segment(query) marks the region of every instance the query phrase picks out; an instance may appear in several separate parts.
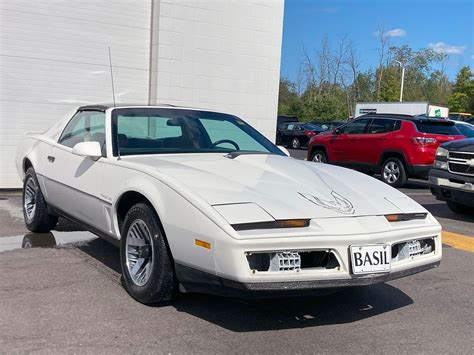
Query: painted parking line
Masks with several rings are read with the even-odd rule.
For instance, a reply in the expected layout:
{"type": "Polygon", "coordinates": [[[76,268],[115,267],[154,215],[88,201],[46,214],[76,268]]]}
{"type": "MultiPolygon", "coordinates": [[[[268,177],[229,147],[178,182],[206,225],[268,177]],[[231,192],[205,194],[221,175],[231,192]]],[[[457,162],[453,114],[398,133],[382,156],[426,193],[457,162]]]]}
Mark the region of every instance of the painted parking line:
{"type": "Polygon", "coordinates": [[[471,237],[451,232],[443,231],[442,234],[442,241],[443,243],[455,248],[464,250],[472,252],[474,252],[474,237],[471,237]]]}

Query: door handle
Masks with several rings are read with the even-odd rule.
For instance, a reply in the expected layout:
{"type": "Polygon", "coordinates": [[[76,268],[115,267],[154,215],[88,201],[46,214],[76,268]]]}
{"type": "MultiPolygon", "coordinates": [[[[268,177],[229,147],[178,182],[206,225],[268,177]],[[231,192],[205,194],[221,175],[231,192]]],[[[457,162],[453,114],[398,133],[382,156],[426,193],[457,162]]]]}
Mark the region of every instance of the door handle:
{"type": "Polygon", "coordinates": [[[47,158],[50,163],[53,163],[55,161],[55,157],[53,156],[48,156],[47,158]]]}

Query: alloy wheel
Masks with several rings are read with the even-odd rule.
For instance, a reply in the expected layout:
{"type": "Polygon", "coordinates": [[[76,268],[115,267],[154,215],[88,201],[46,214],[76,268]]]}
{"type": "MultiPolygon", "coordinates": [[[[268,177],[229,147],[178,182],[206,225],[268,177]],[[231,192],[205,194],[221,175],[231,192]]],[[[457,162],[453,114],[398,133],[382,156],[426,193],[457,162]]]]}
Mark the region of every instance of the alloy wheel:
{"type": "Polygon", "coordinates": [[[313,154],[313,158],[312,161],[315,162],[321,163],[325,163],[326,161],[325,157],[323,153],[318,153],[320,152],[313,154]]]}
{"type": "Polygon", "coordinates": [[[36,207],[36,200],[37,186],[35,181],[31,176],[27,181],[25,185],[24,198],[24,209],[26,217],[28,221],[32,221],[35,215],[36,207]]]}
{"type": "Polygon", "coordinates": [[[396,162],[390,161],[384,167],[383,172],[383,176],[384,180],[391,184],[395,183],[400,177],[400,168],[396,162]]]}
{"type": "Polygon", "coordinates": [[[143,286],[148,282],[153,268],[154,258],[154,251],[153,247],[152,236],[145,222],[141,219],[137,219],[129,227],[126,238],[126,264],[132,281],[138,286],[143,286]]]}

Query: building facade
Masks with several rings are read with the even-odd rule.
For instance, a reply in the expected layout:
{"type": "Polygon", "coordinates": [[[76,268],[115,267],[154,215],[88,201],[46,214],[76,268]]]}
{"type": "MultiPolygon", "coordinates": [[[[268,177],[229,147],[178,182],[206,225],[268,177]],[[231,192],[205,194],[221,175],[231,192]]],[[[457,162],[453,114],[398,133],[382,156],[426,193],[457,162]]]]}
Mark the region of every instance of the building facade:
{"type": "Polygon", "coordinates": [[[53,1],[2,0],[0,8],[0,188],[17,188],[22,186],[13,162],[17,144],[25,132],[42,132],[64,116],[72,116],[74,109],[81,105],[112,101],[108,48],[111,48],[116,101],[120,103],[165,103],[212,109],[235,114],[250,123],[269,138],[274,139],[277,109],[283,17],[283,0],[153,0],[53,1]]]}

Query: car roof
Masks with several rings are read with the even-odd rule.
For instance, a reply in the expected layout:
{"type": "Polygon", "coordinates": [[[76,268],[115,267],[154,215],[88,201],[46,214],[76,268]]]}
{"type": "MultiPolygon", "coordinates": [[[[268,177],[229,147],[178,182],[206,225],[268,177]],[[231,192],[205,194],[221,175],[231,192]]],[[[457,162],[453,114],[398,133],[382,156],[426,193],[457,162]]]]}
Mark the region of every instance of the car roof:
{"type": "Polygon", "coordinates": [[[111,103],[104,103],[100,104],[93,104],[81,106],[78,109],[78,111],[106,111],[107,109],[116,108],[171,108],[189,109],[198,110],[209,111],[211,110],[200,108],[196,108],[180,106],[169,104],[157,104],[153,105],[145,104],[127,104],[119,103],[115,104],[111,103]]]}
{"type": "Polygon", "coordinates": [[[371,113],[357,117],[357,119],[364,118],[371,118],[392,119],[396,119],[415,122],[453,122],[455,121],[444,118],[433,117],[424,115],[417,115],[395,114],[384,114],[386,113],[376,114],[371,113]]]}

